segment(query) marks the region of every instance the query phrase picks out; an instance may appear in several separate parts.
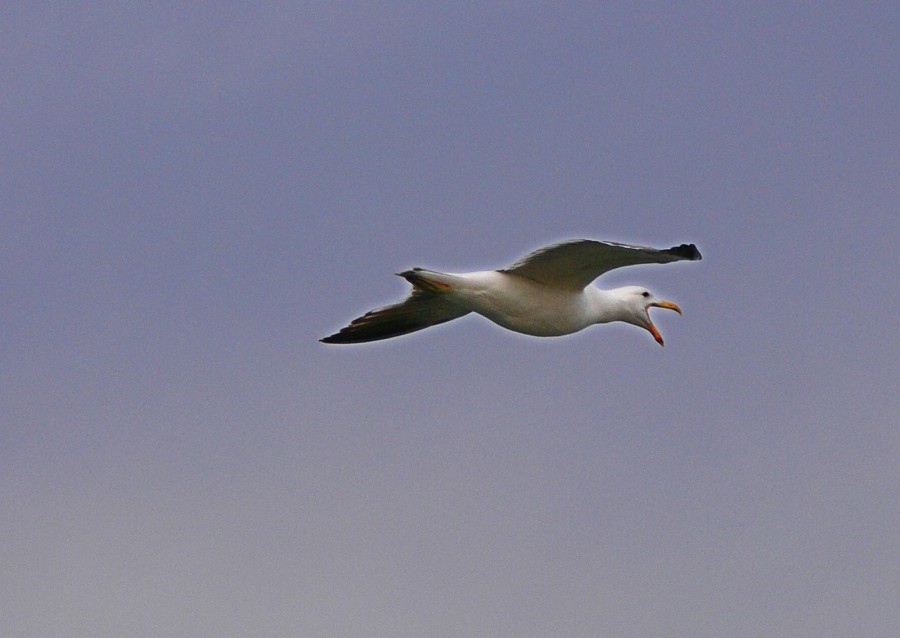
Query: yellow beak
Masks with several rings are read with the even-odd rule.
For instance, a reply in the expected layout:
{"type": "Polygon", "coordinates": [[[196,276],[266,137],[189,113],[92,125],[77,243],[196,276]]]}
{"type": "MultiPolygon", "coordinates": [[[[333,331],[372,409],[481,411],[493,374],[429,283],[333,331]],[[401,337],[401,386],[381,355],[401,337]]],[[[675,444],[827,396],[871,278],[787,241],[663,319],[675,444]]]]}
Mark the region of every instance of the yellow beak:
{"type": "Polygon", "coordinates": [[[661,301],[650,304],[650,306],[663,308],[673,310],[680,314],[683,314],[681,309],[676,303],[667,301],[661,301]]]}
{"type": "MultiPolygon", "coordinates": [[[[677,312],[681,315],[682,311],[678,305],[673,302],[665,301],[651,303],[648,307],[656,307],[673,310],[677,312]]],[[[647,313],[648,321],[647,330],[649,331],[659,345],[664,346],[664,341],[661,335],[652,322],[649,317],[649,312],[647,313]]]]}

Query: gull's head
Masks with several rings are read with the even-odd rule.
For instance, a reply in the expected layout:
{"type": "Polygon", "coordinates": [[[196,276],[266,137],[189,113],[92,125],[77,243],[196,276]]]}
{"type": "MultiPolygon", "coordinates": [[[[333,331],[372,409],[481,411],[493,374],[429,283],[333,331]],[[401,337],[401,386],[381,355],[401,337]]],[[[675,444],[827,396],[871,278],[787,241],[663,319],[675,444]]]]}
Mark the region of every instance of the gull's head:
{"type": "Polygon", "coordinates": [[[660,345],[664,346],[664,340],[650,318],[649,309],[654,307],[673,310],[682,315],[680,307],[673,302],[660,300],[647,289],[640,286],[627,286],[616,290],[616,295],[620,302],[620,309],[622,313],[619,319],[647,330],[660,345]]]}

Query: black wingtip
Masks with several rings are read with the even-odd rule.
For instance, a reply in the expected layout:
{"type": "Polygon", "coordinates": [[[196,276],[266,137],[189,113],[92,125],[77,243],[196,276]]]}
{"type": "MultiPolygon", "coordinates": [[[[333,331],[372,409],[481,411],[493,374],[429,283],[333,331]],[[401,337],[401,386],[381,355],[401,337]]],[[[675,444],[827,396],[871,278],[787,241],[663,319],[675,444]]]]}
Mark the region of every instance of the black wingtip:
{"type": "Polygon", "coordinates": [[[353,344],[368,341],[368,339],[361,339],[348,337],[345,335],[339,333],[319,339],[320,343],[330,344],[353,344]]]}
{"type": "Polygon", "coordinates": [[[668,249],[664,252],[681,259],[690,260],[701,260],[702,256],[697,248],[694,244],[684,244],[668,249]]]}

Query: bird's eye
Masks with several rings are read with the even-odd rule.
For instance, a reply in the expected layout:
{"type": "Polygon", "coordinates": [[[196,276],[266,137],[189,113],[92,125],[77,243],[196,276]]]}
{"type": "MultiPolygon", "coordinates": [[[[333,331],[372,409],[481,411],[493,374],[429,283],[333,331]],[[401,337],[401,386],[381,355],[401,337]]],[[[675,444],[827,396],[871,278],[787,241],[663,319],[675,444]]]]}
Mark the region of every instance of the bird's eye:
{"type": "Polygon", "coordinates": [[[643,298],[644,296],[645,298],[650,296],[650,293],[646,291],[645,290],[642,294],[643,298]]]}

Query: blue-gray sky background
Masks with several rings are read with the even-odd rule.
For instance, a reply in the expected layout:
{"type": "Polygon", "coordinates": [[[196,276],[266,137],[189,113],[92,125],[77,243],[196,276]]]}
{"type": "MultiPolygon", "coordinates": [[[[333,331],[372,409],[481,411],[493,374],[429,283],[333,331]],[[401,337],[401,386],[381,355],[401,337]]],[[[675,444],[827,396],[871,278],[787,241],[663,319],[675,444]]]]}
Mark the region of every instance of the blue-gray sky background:
{"type": "Polygon", "coordinates": [[[900,445],[898,240],[900,236],[900,86],[897,3],[626,3],[387,5],[341,3],[268,6],[100,3],[10,4],[0,20],[2,366],[0,632],[5,636],[896,636],[900,625],[900,445]],[[637,282],[682,305],[686,316],[656,312],[666,348],[632,326],[603,326],[561,339],[525,339],[473,317],[380,345],[341,348],[317,343],[352,317],[405,294],[406,284],[391,274],[409,266],[462,270],[505,266],[538,245],[574,236],[667,246],[695,241],[703,262],[629,269],[604,278],[610,286],[637,282]]]}

